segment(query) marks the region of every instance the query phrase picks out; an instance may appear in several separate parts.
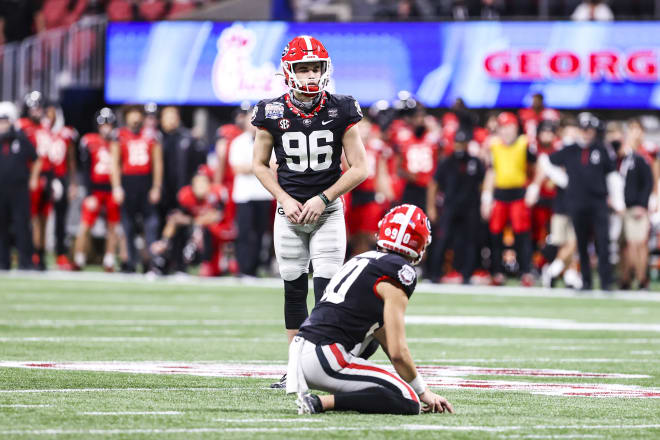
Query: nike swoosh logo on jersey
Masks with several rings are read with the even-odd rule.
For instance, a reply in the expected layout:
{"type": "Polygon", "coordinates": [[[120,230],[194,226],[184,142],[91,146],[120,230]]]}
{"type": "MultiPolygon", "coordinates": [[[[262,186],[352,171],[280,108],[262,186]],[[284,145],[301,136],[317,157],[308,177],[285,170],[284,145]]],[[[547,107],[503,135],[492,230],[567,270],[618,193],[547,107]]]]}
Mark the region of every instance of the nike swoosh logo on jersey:
{"type": "Polygon", "coordinates": [[[321,124],[324,125],[328,124],[328,123],[332,122],[332,120],[328,120],[326,121],[322,121],[321,124]]]}

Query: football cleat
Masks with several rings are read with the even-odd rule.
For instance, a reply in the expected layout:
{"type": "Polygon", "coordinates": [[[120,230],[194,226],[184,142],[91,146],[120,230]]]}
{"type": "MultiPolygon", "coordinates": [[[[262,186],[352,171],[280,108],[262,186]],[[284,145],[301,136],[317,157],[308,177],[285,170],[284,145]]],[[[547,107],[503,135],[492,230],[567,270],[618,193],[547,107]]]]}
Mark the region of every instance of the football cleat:
{"type": "Polygon", "coordinates": [[[317,395],[309,393],[299,393],[297,398],[296,403],[298,407],[298,415],[309,414],[313,414],[322,413],[324,410],[320,399],[317,395]]]}
{"type": "Polygon", "coordinates": [[[455,270],[452,271],[441,278],[441,282],[444,284],[459,284],[463,283],[463,277],[460,273],[455,270]]]}
{"type": "Polygon", "coordinates": [[[531,274],[527,273],[528,274],[523,274],[521,278],[521,285],[524,287],[530,287],[534,286],[534,278],[531,274]]]}
{"type": "Polygon", "coordinates": [[[498,273],[493,275],[491,281],[491,285],[496,286],[501,286],[505,284],[506,282],[506,278],[502,273],[498,273]]]}
{"type": "Polygon", "coordinates": [[[56,263],[58,267],[59,270],[66,271],[70,271],[74,270],[74,266],[71,263],[66,255],[58,255],[56,259],[56,263]]]}
{"type": "Polygon", "coordinates": [[[287,384],[287,374],[285,373],[280,379],[279,381],[271,384],[269,388],[276,389],[285,389],[287,384]]]}
{"type": "Polygon", "coordinates": [[[541,280],[542,286],[546,288],[550,288],[554,287],[556,279],[557,278],[553,278],[549,270],[550,264],[545,264],[542,269],[541,280]]]}

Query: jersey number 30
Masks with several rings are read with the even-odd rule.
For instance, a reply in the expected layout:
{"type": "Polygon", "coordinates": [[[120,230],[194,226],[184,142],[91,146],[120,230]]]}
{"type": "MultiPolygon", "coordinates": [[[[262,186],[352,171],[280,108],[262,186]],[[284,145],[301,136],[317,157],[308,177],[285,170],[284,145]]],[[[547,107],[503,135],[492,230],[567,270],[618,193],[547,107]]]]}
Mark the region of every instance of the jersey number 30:
{"type": "Polygon", "coordinates": [[[286,158],[287,165],[290,170],[298,172],[303,172],[310,168],[315,171],[321,171],[329,168],[332,162],[332,155],[333,151],[331,143],[333,140],[333,133],[328,130],[321,130],[319,131],[313,131],[308,137],[302,132],[285,132],[282,136],[282,143],[286,158]],[[321,140],[325,142],[321,146],[319,143],[321,140]],[[322,155],[322,160],[319,160],[322,155]]]}

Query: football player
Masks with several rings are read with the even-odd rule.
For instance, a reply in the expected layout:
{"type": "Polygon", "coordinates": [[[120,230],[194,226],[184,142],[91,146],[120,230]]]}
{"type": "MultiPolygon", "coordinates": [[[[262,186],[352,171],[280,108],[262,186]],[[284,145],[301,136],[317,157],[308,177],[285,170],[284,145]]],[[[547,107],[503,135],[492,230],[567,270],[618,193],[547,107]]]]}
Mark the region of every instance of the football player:
{"type": "Polygon", "coordinates": [[[185,186],[178,191],[177,198],[180,209],[176,209],[169,214],[161,238],[151,246],[151,250],[154,255],[154,265],[156,270],[163,274],[167,274],[173,264],[177,271],[185,271],[183,249],[173,245],[173,240],[179,238],[184,244],[190,236],[195,249],[201,249],[203,262],[200,268],[200,276],[214,276],[219,275],[218,260],[223,233],[225,208],[229,198],[228,191],[222,185],[212,184],[213,172],[207,165],[202,165],[193,177],[190,185],[185,186]]]}
{"type": "Polygon", "coordinates": [[[481,200],[482,215],[489,223],[493,246],[493,284],[502,285],[505,280],[502,267],[503,233],[509,220],[515,236],[517,260],[520,268],[522,286],[530,287],[534,282],[531,272],[532,245],[531,236],[531,212],[525,201],[525,197],[528,174],[535,176],[536,152],[530,146],[526,135],[518,135],[519,125],[517,117],[509,112],[501,112],[497,118],[499,127],[498,134],[490,140],[491,166],[486,173],[481,200]]]}
{"type": "Polygon", "coordinates": [[[285,292],[285,323],[289,343],[308,314],[306,301],[308,284],[308,267],[311,259],[314,273],[314,292],[317,303],[330,279],[343,264],[346,248],[346,233],[341,196],[361,183],[367,176],[366,152],[356,124],[363,118],[359,103],[351,97],[325,92],[332,70],[330,57],[321,42],[311,36],[298,36],[291,40],[285,48],[281,60],[282,69],[289,92],[275,99],[261,101],[254,108],[251,121],[258,129],[254,146],[253,167],[255,175],[278,202],[274,227],[274,247],[285,292]],[[274,149],[277,165],[277,177],[270,171],[269,162],[274,149]],[[350,167],[343,173],[340,166],[342,150],[350,167]]]}
{"type": "Polygon", "coordinates": [[[48,155],[53,171],[53,179],[51,185],[55,222],[55,240],[56,264],[60,270],[72,270],[73,266],[67,257],[68,251],[66,241],[66,222],[69,205],[69,201],[75,198],[77,194],[77,180],[75,143],[77,145],[78,133],[74,128],[65,125],[64,119],[61,107],[52,101],[45,106],[45,116],[42,121],[42,128],[39,132],[39,142],[48,144],[48,155]]]}
{"type": "Polygon", "coordinates": [[[407,95],[399,94],[404,98],[394,104],[399,109],[400,119],[394,120],[389,129],[391,142],[396,152],[398,172],[405,182],[401,199],[401,203],[410,203],[425,208],[426,206],[427,188],[433,177],[437,163],[438,153],[438,145],[441,138],[441,127],[433,117],[427,114],[422,105],[407,95]]]}
{"type": "Polygon", "coordinates": [[[431,239],[430,221],[421,209],[413,205],[400,205],[389,211],[381,220],[376,250],[361,254],[348,261],[330,281],[323,297],[303,324],[290,346],[288,368],[287,393],[298,393],[299,414],[318,413],[329,410],[395,414],[419,414],[421,409],[425,412],[453,412],[452,405],[444,398],[433,393],[427,386],[415,366],[406,341],[404,315],[417,281],[414,265],[419,263],[431,239]],[[396,373],[392,373],[357,356],[373,337],[378,340],[391,361],[396,373]],[[309,388],[327,391],[330,395],[319,396],[309,393],[309,388]]]}
{"type": "Polygon", "coordinates": [[[378,230],[378,222],[394,197],[390,182],[385,155],[386,146],[380,137],[380,133],[376,125],[365,118],[358,125],[367,154],[368,176],[362,183],[351,192],[350,207],[351,215],[348,219],[348,230],[350,235],[351,249],[354,255],[362,253],[372,249],[375,244],[378,230]]]}
{"type": "Polygon", "coordinates": [[[80,149],[81,161],[85,170],[85,184],[88,196],[83,200],[81,212],[81,222],[74,246],[74,268],[79,271],[85,266],[86,260],[85,250],[87,246],[89,231],[96,221],[100,212],[105,210],[107,229],[105,254],[103,260],[104,271],[110,272],[114,271],[115,259],[114,253],[117,245],[117,225],[120,219],[120,207],[112,196],[110,180],[111,168],[111,161],[110,144],[113,130],[116,124],[116,117],[110,108],[105,107],[98,111],[95,116],[95,122],[97,126],[97,133],[89,133],[83,136],[80,142],[80,149]]]}
{"type": "Polygon", "coordinates": [[[24,110],[25,116],[17,121],[17,125],[34,145],[41,164],[40,173],[36,187],[30,187],[30,204],[33,240],[34,246],[33,263],[38,270],[45,270],[45,235],[46,223],[52,207],[51,185],[53,177],[52,165],[49,159],[49,137],[41,125],[45,115],[45,99],[39,91],[32,91],[24,97],[24,110]]]}
{"type": "MultiPolygon", "coordinates": [[[[138,219],[141,215],[147,250],[156,241],[158,233],[158,214],[155,208],[161,197],[163,170],[162,151],[158,136],[143,127],[145,112],[144,107],[135,105],[127,107],[124,113],[126,126],[119,129],[110,146],[112,158],[111,179],[113,196],[116,202],[122,206],[122,228],[126,238],[129,259],[126,271],[131,272],[135,271],[138,258],[135,242],[138,219]]],[[[149,269],[149,262],[144,260],[143,264],[145,272],[149,269]]]]}

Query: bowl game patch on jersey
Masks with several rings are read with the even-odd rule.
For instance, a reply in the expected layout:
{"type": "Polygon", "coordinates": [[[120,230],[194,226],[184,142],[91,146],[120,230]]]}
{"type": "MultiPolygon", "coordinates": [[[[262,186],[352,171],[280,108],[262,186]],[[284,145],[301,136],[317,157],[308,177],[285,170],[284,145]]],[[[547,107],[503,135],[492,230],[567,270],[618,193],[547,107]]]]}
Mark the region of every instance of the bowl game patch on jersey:
{"type": "Polygon", "coordinates": [[[398,277],[400,282],[406,286],[410,286],[413,282],[415,280],[416,274],[415,270],[412,266],[408,265],[404,265],[398,272],[398,277]]]}

